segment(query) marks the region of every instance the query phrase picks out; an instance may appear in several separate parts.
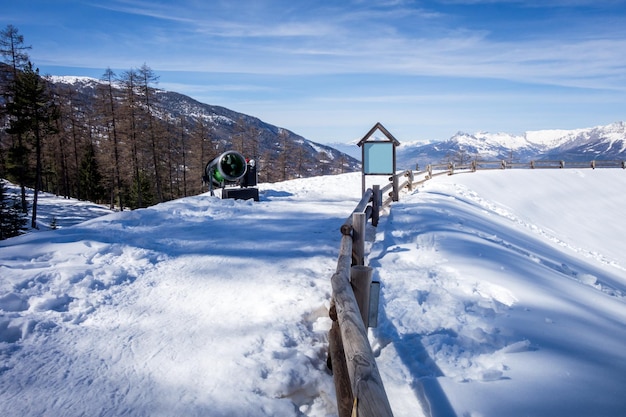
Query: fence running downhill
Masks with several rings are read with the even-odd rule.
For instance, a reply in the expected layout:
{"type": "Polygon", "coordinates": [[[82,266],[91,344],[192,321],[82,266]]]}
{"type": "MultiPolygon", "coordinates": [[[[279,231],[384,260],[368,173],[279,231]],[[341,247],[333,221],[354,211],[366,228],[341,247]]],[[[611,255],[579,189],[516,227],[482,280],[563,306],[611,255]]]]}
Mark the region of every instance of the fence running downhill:
{"type": "Polygon", "coordinates": [[[409,190],[439,175],[452,175],[456,173],[484,170],[520,168],[524,169],[603,168],[626,168],[626,161],[600,161],[578,162],[552,161],[532,161],[528,163],[508,163],[504,161],[473,161],[467,164],[429,164],[425,170],[407,170],[390,177],[390,183],[382,188],[375,186],[365,191],[361,200],[340,229],[342,234],[336,271],[331,277],[332,293],[330,316],[333,321],[329,334],[329,366],[332,370],[336,393],[339,417],[389,417],[393,415],[368,338],[367,328],[376,326],[378,306],[378,283],[372,280],[372,268],[365,265],[365,236],[367,220],[371,220],[373,227],[377,226],[381,210],[398,200],[399,192],[405,189],[409,190]]]}

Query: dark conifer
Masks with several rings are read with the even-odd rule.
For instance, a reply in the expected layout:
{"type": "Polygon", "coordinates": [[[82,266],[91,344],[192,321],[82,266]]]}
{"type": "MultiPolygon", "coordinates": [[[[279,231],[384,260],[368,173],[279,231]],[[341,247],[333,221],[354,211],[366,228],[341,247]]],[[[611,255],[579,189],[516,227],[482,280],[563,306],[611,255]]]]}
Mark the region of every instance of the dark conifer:
{"type": "Polygon", "coordinates": [[[3,181],[0,180],[0,240],[2,240],[19,235],[24,232],[27,221],[26,214],[21,211],[21,204],[19,200],[16,196],[10,196],[3,181]]]}
{"type": "MultiPolygon", "coordinates": [[[[42,149],[43,141],[51,134],[57,131],[56,121],[59,117],[58,108],[50,96],[45,83],[39,75],[39,70],[34,68],[30,62],[25,70],[18,75],[16,82],[16,91],[15,100],[7,105],[7,111],[11,117],[8,132],[23,137],[22,142],[27,137],[35,153],[35,178],[33,186],[34,190],[31,227],[36,229],[37,205],[38,193],[41,189],[42,179],[42,149]]],[[[24,159],[16,162],[26,164],[24,159]]]]}

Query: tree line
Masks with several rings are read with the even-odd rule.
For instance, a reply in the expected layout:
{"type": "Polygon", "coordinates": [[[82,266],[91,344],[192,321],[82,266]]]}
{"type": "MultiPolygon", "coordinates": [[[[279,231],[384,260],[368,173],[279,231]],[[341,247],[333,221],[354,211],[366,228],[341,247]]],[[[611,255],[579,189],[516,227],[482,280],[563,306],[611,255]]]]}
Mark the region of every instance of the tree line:
{"type": "Polygon", "coordinates": [[[154,85],[159,79],[147,65],[118,74],[109,69],[105,70],[93,97],[85,97],[70,85],[49,83],[33,65],[28,56],[29,46],[25,46],[23,37],[14,26],[10,25],[0,33],[0,50],[4,64],[0,72],[3,128],[0,132],[1,170],[4,176],[22,187],[21,201],[24,212],[27,208],[24,187],[31,187],[34,191],[31,226],[36,228],[36,199],[39,191],[47,191],[68,197],[107,203],[120,209],[144,207],[192,192],[198,192],[198,183],[183,184],[182,189],[175,182],[186,176],[188,151],[183,135],[171,132],[171,124],[157,119],[153,110],[158,98],[154,85]],[[196,189],[186,189],[193,185],[196,189]]]}
{"type": "MultiPolygon", "coordinates": [[[[15,201],[5,197],[4,186],[0,187],[0,223],[19,217],[7,230],[12,230],[28,216],[31,228],[37,228],[37,201],[39,192],[44,191],[64,196],[106,204],[118,210],[141,208],[172,199],[204,192],[201,177],[205,164],[227,148],[237,150],[259,162],[274,165],[274,170],[260,170],[260,181],[272,182],[304,175],[307,168],[302,149],[296,149],[285,132],[279,133],[273,151],[259,149],[261,134],[254,127],[238,122],[228,143],[215,137],[209,121],[201,117],[190,120],[185,114],[178,117],[159,110],[160,92],[156,87],[159,78],[147,64],[117,74],[108,67],[89,96],[69,84],[49,82],[32,63],[28,53],[30,49],[16,27],[8,25],[0,34],[0,176],[18,185],[22,191],[15,201]],[[26,188],[33,188],[32,202],[27,201],[26,188]],[[287,160],[287,153],[295,156],[291,162],[287,160]]],[[[330,166],[327,173],[340,172],[330,166]]]]}

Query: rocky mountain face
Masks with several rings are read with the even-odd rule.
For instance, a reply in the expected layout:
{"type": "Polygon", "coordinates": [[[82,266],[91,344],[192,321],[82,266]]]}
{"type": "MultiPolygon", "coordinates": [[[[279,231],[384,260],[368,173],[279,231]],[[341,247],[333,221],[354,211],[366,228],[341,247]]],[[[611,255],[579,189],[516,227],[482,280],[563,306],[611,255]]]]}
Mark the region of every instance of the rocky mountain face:
{"type": "Polygon", "coordinates": [[[474,160],[505,160],[509,162],[528,162],[532,160],[553,160],[576,161],[607,160],[626,160],[626,123],[617,122],[609,125],[577,130],[547,130],[526,132],[522,135],[515,135],[504,133],[493,133],[480,132],[473,134],[459,132],[448,140],[426,144],[420,143],[402,143],[397,152],[398,166],[404,169],[414,168],[417,163],[421,168],[431,163],[443,163],[447,162],[464,163],[474,160]]]}

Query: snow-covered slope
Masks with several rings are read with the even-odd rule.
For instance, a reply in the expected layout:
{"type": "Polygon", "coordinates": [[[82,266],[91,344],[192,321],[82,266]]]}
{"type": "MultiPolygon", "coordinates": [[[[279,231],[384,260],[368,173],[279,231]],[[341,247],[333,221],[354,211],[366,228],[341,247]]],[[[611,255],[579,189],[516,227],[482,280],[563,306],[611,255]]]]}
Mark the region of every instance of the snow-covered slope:
{"type": "Polygon", "coordinates": [[[560,159],[572,160],[611,159],[615,159],[622,160],[626,159],[626,123],[622,122],[618,122],[607,126],[602,126],[570,133],[564,136],[557,146],[545,152],[548,159],[560,156],[560,159]]]}
{"type": "Polygon", "coordinates": [[[626,200],[619,190],[626,185],[626,173],[616,170],[489,171],[435,179],[394,206],[382,226],[369,258],[383,284],[382,322],[376,333],[379,352],[378,364],[398,416],[419,415],[417,400],[424,393],[429,400],[432,415],[481,416],[621,416],[626,408],[623,392],[626,387],[626,254],[622,237],[626,232],[626,220],[619,215],[626,200]]]}
{"type": "MultiPolygon", "coordinates": [[[[0,243],[0,416],[175,416],[336,416],[334,390],[326,363],[330,278],[336,266],[341,224],[360,199],[360,174],[347,174],[261,185],[261,202],[241,202],[200,195],[130,212],[114,213],[53,231],[37,232],[0,243]]],[[[437,178],[410,195],[403,195],[379,224],[367,258],[382,283],[380,326],[369,333],[395,416],[421,416],[424,394],[434,415],[481,416],[621,416],[626,405],[622,390],[626,385],[626,279],[626,257],[621,239],[626,233],[626,221],[619,214],[626,203],[624,170],[567,170],[499,170],[437,178]]]]}

